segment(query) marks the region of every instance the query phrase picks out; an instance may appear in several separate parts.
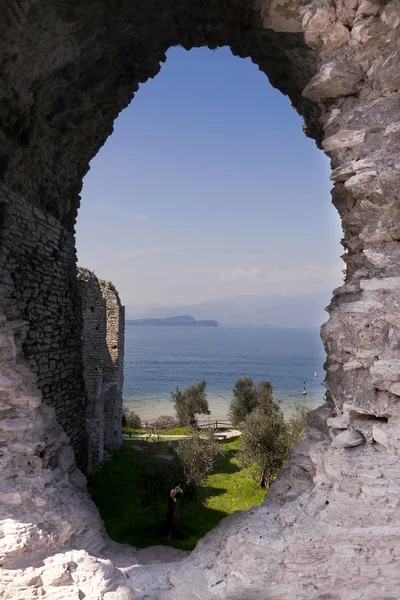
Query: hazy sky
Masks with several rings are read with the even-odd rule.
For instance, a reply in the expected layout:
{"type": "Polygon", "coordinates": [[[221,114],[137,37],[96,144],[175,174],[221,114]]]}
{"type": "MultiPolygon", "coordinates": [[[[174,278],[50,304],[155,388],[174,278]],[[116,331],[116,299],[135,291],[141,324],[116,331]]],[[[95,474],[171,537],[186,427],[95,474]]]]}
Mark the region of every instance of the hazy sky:
{"type": "Polygon", "coordinates": [[[84,182],[77,228],[78,263],[95,271],[100,278],[114,281],[124,304],[196,302],[239,294],[283,292],[308,292],[334,289],[341,281],[341,230],[337,212],[331,204],[328,160],[302,132],[302,120],[291,107],[288,99],[272,88],[267,79],[250,60],[233,57],[227,48],[217,50],[197,49],[187,52],[180,48],[172,48],[157,78],[142,85],[129,107],[121,113],[115,124],[115,131],[93,161],[84,182]]]}

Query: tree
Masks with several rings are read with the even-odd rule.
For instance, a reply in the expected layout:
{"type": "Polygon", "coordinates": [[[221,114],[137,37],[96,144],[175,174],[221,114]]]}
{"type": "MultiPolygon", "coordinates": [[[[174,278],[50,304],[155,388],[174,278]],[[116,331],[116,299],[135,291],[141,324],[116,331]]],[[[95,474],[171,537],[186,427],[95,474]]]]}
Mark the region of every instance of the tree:
{"type": "Polygon", "coordinates": [[[280,405],[278,401],[274,400],[273,395],[273,387],[269,380],[264,379],[259,384],[256,389],[257,402],[257,406],[262,409],[266,413],[272,412],[276,413],[281,411],[280,405]]]}
{"type": "Polygon", "coordinates": [[[287,422],[288,442],[289,448],[292,448],[305,437],[304,431],[307,424],[307,415],[310,409],[304,405],[300,404],[296,404],[294,411],[287,422]]]}
{"type": "Polygon", "coordinates": [[[179,483],[178,485],[171,489],[169,494],[168,503],[166,522],[166,526],[168,538],[169,539],[173,538],[178,540],[181,536],[180,515],[180,500],[183,494],[183,491],[179,483]]]}
{"type": "Polygon", "coordinates": [[[167,415],[161,415],[161,416],[157,418],[157,423],[159,428],[162,429],[170,429],[174,428],[178,426],[178,423],[175,417],[167,415]]]}
{"type": "Polygon", "coordinates": [[[122,420],[122,427],[133,428],[140,428],[141,426],[141,420],[139,416],[131,409],[127,406],[126,405],[123,407],[122,420]]]}
{"type": "Polygon", "coordinates": [[[177,453],[183,468],[185,483],[189,485],[192,483],[199,485],[203,482],[205,478],[212,470],[217,456],[225,451],[214,437],[211,431],[201,433],[194,431],[190,437],[185,439],[179,440],[177,449],[177,453]]]}
{"type": "Polygon", "coordinates": [[[252,413],[259,406],[265,413],[274,412],[279,412],[280,408],[279,404],[273,397],[273,387],[268,380],[262,380],[258,386],[255,386],[252,377],[241,377],[235,382],[232,393],[233,397],[229,409],[229,416],[233,426],[239,426],[244,422],[248,415],[252,413]]]}
{"type": "Polygon", "coordinates": [[[274,477],[282,466],[286,459],[288,451],[288,440],[287,429],[282,410],[265,412],[261,407],[257,407],[246,418],[242,431],[242,445],[239,450],[239,460],[244,467],[254,467],[260,487],[268,487],[272,477],[274,477]]]}
{"type": "Polygon", "coordinates": [[[250,377],[242,377],[237,379],[232,390],[233,397],[230,404],[229,411],[229,416],[233,426],[237,426],[244,422],[246,418],[257,406],[257,391],[254,385],[253,379],[250,377]]]}
{"type": "Polygon", "coordinates": [[[175,391],[171,392],[171,396],[180,426],[183,427],[196,427],[197,424],[196,415],[201,414],[210,414],[210,412],[205,390],[207,381],[203,380],[197,383],[196,383],[182,391],[178,386],[175,391]]]}

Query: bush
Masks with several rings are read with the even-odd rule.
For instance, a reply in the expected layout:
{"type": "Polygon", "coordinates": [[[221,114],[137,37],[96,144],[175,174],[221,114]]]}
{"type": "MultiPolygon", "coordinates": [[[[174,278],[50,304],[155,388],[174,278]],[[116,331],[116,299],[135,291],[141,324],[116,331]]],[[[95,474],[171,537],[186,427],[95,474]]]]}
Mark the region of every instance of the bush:
{"type": "Polygon", "coordinates": [[[157,420],[155,424],[161,429],[172,429],[177,428],[179,424],[176,418],[172,416],[166,415],[161,415],[157,420]]]}
{"type": "Polygon", "coordinates": [[[175,391],[171,392],[171,396],[180,426],[183,427],[195,427],[197,424],[196,415],[201,414],[210,414],[210,412],[205,390],[207,381],[203,380],[181,391],[178,386],[175,391]]]}
{"type": "Polygon", "coordinates": [[[310,409],[304,405],[300,404],[296,404],[295,409],[291,416],[287,422],[287,426],[288,444],[289,448],[292,448],[305,437],[304,431],[307,424],[307,415],[310,409]]]}
{"type": "Polygon", "coordinates": [[[253,467],[259,483],[260,487],[268,487],[272,478],[275,476],[284,463],[286,459],[288,451],[288,442],[287,427],[281,410],[266,412],[258,406],[246,419],[242,432],[242,445],[239,450],[239,460],[244,467],[253,467]]]}
{"type": "Polygon", "coordinates": [[[246,418],[257,406],[257,399],[256,390],[254,386],[253,379],[250,377],[240,377],[235,383],[232,391],[233,397],[229,409],[229,416],[233,426],[237,426],[244,422],[246,418]]]}
{"type": "Polygon", "coordinates": [[[193,483],[197,485],[201,485],[205,478],[212,471],[216,457],[224,452],[223,448],[214,437],[211,431],[200,434],[199,432],[194,431],[191,437],[178,442],[177,450],[177,454],[183,469],[185,483],[189,485],[193,483]]]}
{"type": "Polygon", "coordinates": [[[229,411],[229,416],[233,426],[238,426],[245,422],[247,416],[253,412],[258,407],[267,413],[271,412],[279,412],[280,408],[279,403],[273,399],[273,387],[268,380],[261,381],[259,385],[255,386],[252,377],[241,377],[235,383],[233,389],[233,398],[230,404],[229,411]]]}
{"type": "Polygon", "coordinates": [[[122,427],[125,428],[140,428],[141,426],[141,420],[139,416],[130,408],[128,406],[124,406],[123,408],[122,421],[122,427]]]}

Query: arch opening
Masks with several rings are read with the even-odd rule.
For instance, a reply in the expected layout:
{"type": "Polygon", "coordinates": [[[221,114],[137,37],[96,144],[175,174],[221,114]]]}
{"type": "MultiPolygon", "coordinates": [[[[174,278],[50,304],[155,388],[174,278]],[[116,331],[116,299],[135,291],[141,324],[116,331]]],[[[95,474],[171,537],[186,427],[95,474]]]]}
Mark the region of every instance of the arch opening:
{"type": "Polygon", "coordinates": [[[195,590],[199,598],[243,596],[261,598],[266,586],[285,597],[308,598],[326,596],[348,599],[365,590],[383,598],[393,597],[400,585],[396,560],[400,536],[393,524],[398,522],[398,463],[399,325],[396,311],[399,282],[399,222],[398,58],[399,12],[397,2],[322,3],[272,2],[201,3],[172,1],[162,5],[94,2],[3,0],[0,21],[2,54],[1,143],[1,202],[8,204],[6,226],[1,235],[2,380],[1,459],[1,557],[4,568],[12,572],[6,593],[12,598],[29,588],[51,586],[67,581],[81,597],[91,595],[95,578],[99,595],[185,599],[195,590]],[[307,441],[295,449],[293,460],[281,475],[264,506],[223,522],[183,565],[153,566],[124,570],[124,557],[108,547],[99,517],[88,499],[83,473],[76,467],[70,441],[80,464],[85,462],[80,304],[77,293],[73,229],[82,181],[90,160],[112,131],[114,118],[128,104],[139,83],[156,74],[168,48],[179,44],[184,47],[229,45],[238,56],[250,56],[270,78],[304,115],[310,132],[331,159],[334,203],[341,215],[346,276],[344,285],[335,291],[322,334],[327,354],[326,383],[331,405],[311,414],[307,441]],[[352,410],[359,414],[390,415],[388,422],[347,418],[352,410]],[[302,464],[310,459],[311,482],[301,477],[302,464]],[[381,566],[384,555],[384,581],[378,580],[371,561],[381,566]],[[357,548],[357,561],[348,561],[348,547],[357,548]],[[56,577],[53,556],[61,557],[56,577]],[[300,567],[298,556],[307,557],[300,567]]]}
{"type": "MultiPolygon", "coordinates": [[[[324,308],[329,301],[330,290],[341,282],[338,246],[334,249],[333,238],[341,236],[330,207],[328,170],[313,142],[303,136],[301,119],[251,62],[233,56],[227,47],[213,52],[203,49],[189,51],[175,48],[168,53],[168,61],[154,81],[146,83],[114,125],[114,134],[92,163],[83,190],[77,228],[78,260],[96,273],[111,275],[126,308],[127,324],[125,339],[125,400],[145,423],[157,423],[160,416],[175,417],[170,392],[178,386],[183,389],[205,378],[211,416],[199,416],[201,423],[229,420],[228,411],[233,385],[239,375],[271,380],[287,414],[302,400],[313,408],[323,403],[324,392],[320,384],[324,359],[319,342],[319,326],[326,318],[324,308]],[[280,319],[274,326],[306,326],[312,323],[316,329],[306,331],[302,341],[295,332],[257,329],[219,329],[219,337],[209,339],[208,364],[201,355],[201,339],[192,335],[206,333],[207,329],[164,329],[140,330],[130,325],[130,319],[144,316],[133,312],[136,297],[151,305],[152,300],[161,305],[150,313],[156,318],[164,315],[162,306],[175,304],[165,315],[192,314],[193,309],[181,306],[220,298],[251,293],[248,302],[266,303],[272,317],[280,319]],[[280,372],[266,340],[272,337],[277,344],[283,336],[280,372]],[[301,364],[289,363],[283,346],[292,346],[301,364]],[[238,346],[236,353],[230,349],[229,360],[225,366],[218,357],[233,344],[238,346]],[[294,305],[276,317],[271,306],[286,303],[294,305]],[[301,396],[305,376],[308,390],[307,399],[301,396]],[[288,173],[296,184],[284,183],[288,173]],[[317,260],[313,248],[321,247],[317,260]],[[238,270],[243,271],[243,277],[235,277],[238,270]],[[258,360],[250,358],[256,351],[258,360]]],[[[114,502],[125,502],[130,486],[135,491],[127,507],[109,513],[110,499],[105,497],[100,474],[96,476],[92,492],[111,531],[118,531],[119,540],[143,545],[147,532],[127,520],[124,533],[120,514],[142,509],[138,503],[143,485],[136,486],[131,477],[122,472],[121,464],[115,467],[122,480],[113,482],[113,489],[125,488],[123,496],[116,492],[114,502]]],[[[134,439],[134,452],[140,452],[137,472],[145,463],[147,443],[134,439]]],[[[217,318],[221,325],[235,325],[235,321],[221,320],[219,306],[217,314],[194,314],[197,319],[217,318]]],[[[155,527],[148,525],[148,545],[169,542],[161,536],[155,538],[155,527]]],[[[249,474],[248,483],[255,503],[260,501],[261,492],[249,474]]],[[[210,503],[227,507],[227,493],[218,490],[219,497],[210,503]]],[[[182,532],[188,520],[195,505],[192,501],[182,515],[182,532]]],[[[252,502],[244,493],[236,509],[250,508],[252,502]]],[[[104,467],[108,493],[112,467],[104,467]]],[[[160,524],[165,515],[163,495],[158,518],[160,524]]],[[[197,507],[206,514],[207,496],[197,507]]],[[[238,471],[236,446],[230,451],[238,471]]],[[[249,315],[238,322],[250,324],[249,315]]],[[[159,455],[167,452],[160,442],[159,455]]],[[[186,548],[189,541],[176,542],[186,548]]],[[[190,526],[194,540],[196,527],[190,526]]],[[[264,319],[259,325],[272,324],[264,319]]]]}

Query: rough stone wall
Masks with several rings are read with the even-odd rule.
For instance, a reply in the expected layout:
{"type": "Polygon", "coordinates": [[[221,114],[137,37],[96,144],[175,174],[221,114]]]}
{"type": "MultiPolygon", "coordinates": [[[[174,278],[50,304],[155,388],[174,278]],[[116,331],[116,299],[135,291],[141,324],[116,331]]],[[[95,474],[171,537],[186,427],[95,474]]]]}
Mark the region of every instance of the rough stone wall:
{"type": "MultiPolygon", "coordinates": [[[[399,314],[400,264],[400,70],[400,6],[398,0],[267,0],[222,2],[173,0],[161,3],[47,0],[37,3],[1,0],[6,9],[1,11],[2,30],[1,173],[2,181],[30,206],[41,207],[60,231],[73,229],[82,177],[90,160],[112,130],[113,119],[130,100],[139,83],[156,74],[165,52],[173,44],[219,46],[227,43],[239,56],[249,56],[305,116],[308,131],[332,160],[333,201],[342,218],[347,280],[334,294],[322,335],[327,353],[325,382],[329,403],[311,415],[307,440],[300,444],[262,506],[226,519],[181,564],[126,567],[126,589],[105,588],[105,574],[88,567],[85,582],[102,580],[102,591],[92,593],[92,598],[144,598],[157,600],[250,598],[342,600],[391,600],[400,597],[400,455],[400,327],[399,314]]],[[[7,550],[4,598],[31,597],[50,590],[57,598],[78,596],[79,571],[69,566],[66,552],[79,546],[79,514],[84,521],[91,505],[82,495],[75,497],[70,475],[56,479],[50,463],[39,463],[34,477],[19,476],[18,464],[26,465],[26,449],[17,445],[5,451],[4,488],[13,494],[18,484],[26,495],[16,508],[3,498],[5,521],[1,529],[7,550]],[[55,524],[61,510],[72,525],[57,538],[41,529],[40,553],[25,535],[22,548],[18,531],[38,521],[29,499],[46,500],[46,488],[34,488],[47,478],[54,482],[52,494],[59,504],[50,504],[45,520],[55,524]],[[49,584],[50,559],[24,572],[21,557],[35,566],[40,556],[58,553],[65,568],[49,584]]],[[[54,438],[54,421],[37,431],[33,413],[19,414],[7,397],[11,383],[6,379],[2,386],[7,402],[2,422],[3,440],[11,444],[19,427],[36,431],[41,444],[54,438]]],[[[22,345],[26,324],[14,320],[6,323],[5,348],[22,345]]],[[[6,309],[18,312],[20,299],[7,295],[6,309]]],[[[27,312],[33,326],[39,318],[34,300],[27,312]]],[[[0,210],[4,238],[8,233],[7,210],[0,210]]],[[[32,375],[24,366],[20,373],[25,386],[32,375]]],[[[115,557],[114,564],[134,564],[134,559],[115,557]]],[[[69,291],[66,296],[66,314],[75,301],[69,291]]],[[[80,385],[78,370],[70,376],[71,385],[80,385]]],[[[54,261],[43,251],[43,270],[54,261]]],[[[14,365],[7,359],[1,364],[13,373],[14,365]]],[[[94,552],[90,542],[83,536],[86,552],[94,552]]],[[[62,326],[67,340],[71,321],[62,326]]],[[[22,256],[18,269],[30,264],[22,256]]],[[[71,250],[68,269],[74,270],[71,250]]],[[[52,411],[43,404],[36,410],[52,411]]],[[[52,301],[45,297],[44,311],[52,301]]],[[[10,245],[10,256],[19,255],[10,245]]]]}
{"type": "Polygon", "coordinates": [[[120,446],[122,439],[121,425],[122,421],[122,404],[124,353],[124,311],[117,292],[110,283],[97,279],[96,275],[87,269],[78,268],[78,279],[82,304],[83,324],[83,357],[85,388],[86,420],[86,428],[88,443],[88,472],[98,468],[104,461],[105,448],[112,450],[120,446]]]}
{"type": "Polygon", "coordinates": [[[25,202],[15,194],[0,186],[0,268],[4,293],[2,302],[6,316],[15,323],[20,322],[26,334],[23,344],[23,351],[28,364],[37,377],[37,385],[45,403],[55,408],[58,422],[70,438],[80,464],[84,466],[86,445],[84,416],[85,412],[81,349],[81,313],[76,278],[74,237],[51,216],[25,202]]]}
{"type": "Polygon", "coordinates": [[[87,269],[78,268],[78,279],[82,305],[83,323],[82,344],[85,390],[86,420],[86,430],[88,449],[88,462],[87,469],[89,473],[104,462],[104,396],[103,392],[104,370],[107,349],[106,342],[106,310],[105,301],[101,293],[97,277],[87,269]]]}
{"type": "Polygon", "coordinates": [[[107,350],[104,365],[104,379],[103,388],[105,416],[105,427],[104,434],[105,446],[110,449],[114,449],[120,446],[122,442],[122,432],[121,428],[122,420],[123,398],[122,398],[124,375],[124,361],[125,311],[118,294],[111,282],[100,281],[100,289],[106,305],[106,344],[107,350]]]}

